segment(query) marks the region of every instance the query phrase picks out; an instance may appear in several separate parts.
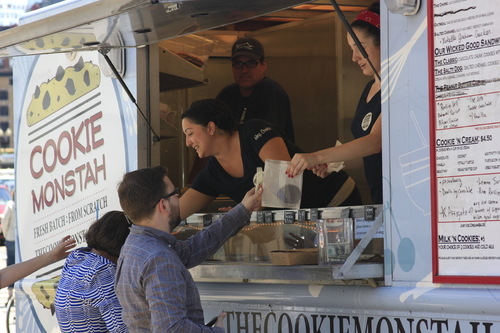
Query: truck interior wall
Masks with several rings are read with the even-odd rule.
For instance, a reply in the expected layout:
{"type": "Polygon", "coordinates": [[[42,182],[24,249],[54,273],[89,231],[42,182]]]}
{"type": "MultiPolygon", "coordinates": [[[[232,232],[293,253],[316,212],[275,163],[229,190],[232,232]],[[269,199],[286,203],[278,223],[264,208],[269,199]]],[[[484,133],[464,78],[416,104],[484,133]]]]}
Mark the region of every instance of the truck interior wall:
{"type": "MultiPolygon", "coordinates": [[[[137,116],[137,127],[138,135],[137,139],[138,149],[138,156],[137,165],[139,169],[151,165],[155,165],[159,162],[158,157],[159,149],[158,145],[154,146],[151,143],[152,133],[147,122],[144,118],[149,119],[159,119],[159,99],[157,89],[137,89],[137,101],[139,108],[137,116]]],[[[157,82],[158,75],[157,71],[152,71],[151,68],[157,68],[155,60],[151,55],[157,53],[157,45],[151,45],[146,47],[136,49],[136,65],[137,71],[136,75],[138,86],[151,87],[156,87],[156,84],[149,85],[145,82],[157,82]]],[[[158,122],[151,121],[151,125],[157,134],[159,133],[158,122]]]]}
{"type": "MultiPolygon", "coordinates": [[[[357,65],[351,59],[351,51],[346,41],[346,31],[334,12],[309,19],[251,32],[241,32],[214,30],[205,33],[204,37],[220,41],[216,55],[209,58],[206,70],[206,76],[209,80],[209,84],[188,89],[168,91],[160,93],[160,102],[168,105],[177,112],[176,122],[179,134],[177,138],[161,140],[161,163],[168,166],[173,180],[181,185],[189,174],[194,158],[194,150],[186,149],[180,123],[180,113],[194,101],[206,98],[214,98],[223,87],[234,82],[229,61],[232,42],[240,35],[252,36],[260,40],[264,46],[268,65],[266,75],[275,79],[282,84],[290,97],[296,142],[304,151],[314,151],[335,145],[336,140],[343,142],[352,140],[350,125],[359,97],[366,83],[370,78],[363,76],[357,65]],[[184,167],[177,164],[178,158],[172,156],[184,156],[184,167]],[[221,47],[226,50],[221,53],[221,47]]],[[[370,203],[370,197],[363,170],[348,170],[349,174],[354,178],[362,194],[365,203],[370,203]]],[[[346,13],[348,20],[352,19],[356,13],[346,13]]]]}
{"type": "Polygon", "coordinates": [[[188,107],[187,94],[187,90],[185,89],[165,92],[160,92],[160,102],[169,106],[174,111],[176,116],[175,120],[176,126],[175,134],[168,138],[160,141],[160,163],[169,169],[169,177],[176,186],[184,187],[184,179],[189,173],[188,166],[192,165],[192,160],[186,160],[187,154],[187,149],[185,149],[185,141],[182,132],[180,117],[181,113],[188,107]]]}

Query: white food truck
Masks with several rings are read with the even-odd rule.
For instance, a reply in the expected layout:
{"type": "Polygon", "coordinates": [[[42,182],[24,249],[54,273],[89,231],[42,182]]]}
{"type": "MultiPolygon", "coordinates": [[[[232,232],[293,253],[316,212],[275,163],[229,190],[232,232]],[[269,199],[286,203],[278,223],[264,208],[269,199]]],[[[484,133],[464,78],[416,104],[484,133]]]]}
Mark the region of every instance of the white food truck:
{"type": "MultiPolygon", "coordinates": [[[[369,205],[363,174],[351,171],[368,204],[363,206],[269,211],[253,214],[249,225],[233,238],[209,261],[191,270],[200,291],[207,321],[222,311],[227,311],[226,332],[431,333],[500,333],[500,141],[500,22],[500,3],[496,0],[381,0],[381,24],[384,205],[369,205]],[[354,251],[343,261],[324,264],[276,265],[273,251],[280,251],[291,261],[296,253],[285,241],[290,232],[304,239],[316,240],[317,222],[341,220],[354,224],[354,251]]],[[[175,186],[187,187],[193,174],[194,152],[185,147],[179,116],[194,100],[214,97],[221,88],[232,82],[229,63],[231,44],[240,36],[258,37],[266,49],[268,75],[280,81],[290,95],[297,144],[309,152],[351,140],[349,126],[360,94],[367,80],[352,61],[343,23],[328,0],[305,3],[300,0],[180,0],[69,0],[26,14],[17,27],[0,32],[0,56],[13,56],[16,160],[17,262],[30,259],[51,249],[64,235],[72,235],[81,247],[85,245],[83,235],[90,224],[108,211],[120,208],[115,188],[125,172],[157,164],[167,165],[175,186]]],[[[16,332],[59,332],[52,304],[63,261],[57,262],[16,283],[16,332]]],[[[213,206],[185,220],[176,232],[180,238],[189,236],[218,217],[217,204],[225,205],[228,201],[220,197],[213,206]]],[[[348,22],[372,2],[364,0],[338,0],[348,22]]]]}

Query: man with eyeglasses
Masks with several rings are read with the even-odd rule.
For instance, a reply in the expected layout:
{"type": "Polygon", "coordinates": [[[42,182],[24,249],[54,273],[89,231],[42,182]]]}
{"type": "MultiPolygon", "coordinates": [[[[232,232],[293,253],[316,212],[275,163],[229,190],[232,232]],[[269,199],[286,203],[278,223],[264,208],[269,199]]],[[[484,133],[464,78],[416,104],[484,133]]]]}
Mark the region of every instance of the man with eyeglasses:
{"type": "Polygon", "coordinates": [[[260,119],[268,121],[279,127],[290,141],[295,142],[289,97],[284,89],[277,81],[265,76],[267,65],[263,46],[259,41],[253,38],[240,38],[233,44],[231,60],[234,83],[223,88],[216,98],[223,101],[229,106],[237,120],[241,123],[247,120],[254,119],[260,119]]]}
{"type": "Polygon", "coordinates": [[[122,317],[130,332],[224,332],[223,323],[226,313],[219,315],[214,327],[205,326],[203,311],[198,290],[188,270],[212,256],[229,238],[233,236],[249,221],[252,211],[259,207],[262,189],[248,191],[242,202],[225,215],[185,241],[178,241],[171,233],[180,222],[179,211],[179,189],[174,187],[167,175],[166,167],[158,166],[138,170],[125,174],[118,188],[118,194],[122,208],[131,223],[130,233],[122,248],[118,262],[115,285],[116,294],[123,309],[122,317]]]}

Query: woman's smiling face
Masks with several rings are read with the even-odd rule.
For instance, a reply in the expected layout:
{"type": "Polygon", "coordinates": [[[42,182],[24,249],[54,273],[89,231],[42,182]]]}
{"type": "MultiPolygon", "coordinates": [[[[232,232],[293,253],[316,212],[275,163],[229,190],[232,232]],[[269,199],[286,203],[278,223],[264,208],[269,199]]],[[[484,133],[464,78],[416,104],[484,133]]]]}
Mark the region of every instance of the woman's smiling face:
{"type": "Polygon", "coordinates": [[[192,122],[187,118],[183,118],[182,121],[182,128],[186,138],[186,146],[194,148],[200,158],[211,156],[208,150],[210,146],[212,135],[209,134],[209,130],[208,128],[192,122]]]}

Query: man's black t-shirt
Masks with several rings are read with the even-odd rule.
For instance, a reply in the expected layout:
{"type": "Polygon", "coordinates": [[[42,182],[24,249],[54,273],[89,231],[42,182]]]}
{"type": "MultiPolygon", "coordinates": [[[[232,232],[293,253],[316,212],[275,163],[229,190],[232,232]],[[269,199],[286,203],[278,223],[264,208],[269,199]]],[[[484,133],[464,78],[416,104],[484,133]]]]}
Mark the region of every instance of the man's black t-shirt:
{"type": "Polygon", "coordinates": [[[245,113],[243,121],[254,119],[260,119],[265,120],[279,127],[285,134],[288,140],[295,142],[289,97],[283,87],[275,80],[266,77],[255,86],[250,97],[242,97],[238,85],[234,83],[226,87],[220,91],[216,98],[226,103],[232,111],[234,116],[237,121],[241,120],[243,111],[245,113]]]}

